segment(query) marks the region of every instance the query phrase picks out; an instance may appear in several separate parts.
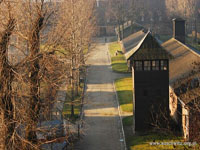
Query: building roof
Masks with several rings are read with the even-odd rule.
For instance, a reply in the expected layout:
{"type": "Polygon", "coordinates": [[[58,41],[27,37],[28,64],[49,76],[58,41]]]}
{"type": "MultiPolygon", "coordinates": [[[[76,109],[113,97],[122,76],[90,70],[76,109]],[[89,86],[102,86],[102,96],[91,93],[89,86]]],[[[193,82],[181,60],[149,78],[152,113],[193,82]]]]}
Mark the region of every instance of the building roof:
{"type": "Polygon", "coordinates": [[[131,35],[132,36],[128,37],[122,41],[125,53],[125,56],[127,60],[138,50],[144,41],[145,37],[146,38],[149,33],[150,32],[145,33],[142,31],[140,31],[136,33],[131,35]],[[130,39],[127,39],[128,38],[130,39]]]}
{"type": "Polygon", "coordinates": [[[184,19],[180,18],[175,18],[171,20],[175,21],[186,21],[184,19]]]}
{"type": "Polygon", "coordinates": [[[166,59],[170,58],[170,56],[162,47],[157,40],[151,33],[149,30],[146,34],[143,30],[131,35],[123,40],[122,41],[122,46],[124,50],[125,54],[125,57],[128,61],[131,57],[134,57],[134,59],[142,59],[140,60],[149,59],[166,59]]]}
{"type": "Polygon", "coordinates": [[[198,100],[200,100],[200,95],[199,90],[200,92],[200,87],[196,88],[195,88],[187,91],[186,93],[182,94],[179,96],[180,98],[186,105],[191,104],[195,101],[198,100]]]}
{"type": "Polygon", "coordinates": [[[199,110],[200,102],[200,96],[197,97],[186,104],[186,106],[189,106],[189,108],[193,108],[193,111],[196,107],[197,111],[199,110]]]}
{"type": "Polygon", "coordinates": [[[199,91],[200,91],[200,87],[198,86],[199,87],[195,86],[200,83],[200,74],[197,70],[196,74],[194,71],[194,62],[200,63],[200,53],[195,49],[188,45],[184,44],[177,40],[173,38],[171,38],[171,39],[163,43],[162,45],[173,57],[173,58],[169,63],[169,70],[170,84],[171,86],[174,90],[176,94],[180,99],[182,101],[186,104],[187,104],[196,99],[200,96],[199,91]]]}
{"type": "Polygon", "coordinates": [[[116,27],[115,30],[118,36],[120,36],[120,40],[124,39],[133,34],[141,30],[146,30],[147,32],[147,29],[141,25],[137,23],[129,21],[126,22],[122,25],[120,25],[120,28],[119,27],[116,27]],[[119,28],[121,33],[123,33],[123,38],[121,34],[119,34],[119,30],[119,28]],[[123,29],[123,32],[122,31],[123,29]]]}
{"type": "Polygon", "coordinates": [[[125,53],[129,52],[131,50],[139,44],[146,35],[146,33],[142,30],[139,31],[133,34],[122,40],[123,49],[125,53]]]}
{"type": "Polygon", "coordinates": [[[171,39],[167,41],[162,44],[163,48],[165,48],[173,57],[169,64],[169,70],[170,84],[172,84],[177,80],[186,76],[192,72],[194,66],[193,65],[194,62],[200,62],[200,55],[190,47],[184,44],[173,38],[171,38],[171,39]]]}
{"type": "MultiPolygon", "coordinates": [[[[141,30],[146,28],[140,24],[135,22],[128,21],[126,22],[122,25],[120,25],[120,30],[124,29],[122,28],[126,29],[132,26],[141,30]]],[[[117,28],[116,29],[117,31],[117,28]]]]}

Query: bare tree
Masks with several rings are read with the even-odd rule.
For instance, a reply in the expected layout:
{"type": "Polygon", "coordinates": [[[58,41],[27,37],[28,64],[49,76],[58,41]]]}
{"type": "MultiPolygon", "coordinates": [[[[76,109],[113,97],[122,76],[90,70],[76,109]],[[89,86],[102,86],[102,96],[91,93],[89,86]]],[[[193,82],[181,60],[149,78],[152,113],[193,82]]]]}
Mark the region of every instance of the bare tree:
{"type": "Polygon", "coordinates": [[[12,34],[15,27],[15,20],[11,11],[12,9],[12,3],[11,5],[9,1],[1,1],[0,6],[0,16],[2,21],[0,25],[0,80],[1,84],[0,89],[0,100],[1,98],[0,104],[0,108],[1,122],[0,126],[1,130],[1,135],[0,139],[1,143],[1,149],[12,149],[12,142],[10,142],[14,131],[15,126],[13,112],[14,109],[12,97],[12,85],[13,77],[12,66],[9,64],[8,59],[8,48],[10,43],[10,39],[12,34]]]}
{"type": "MultiPolygon", "coordinates": [[[[15,3],[16,8],[11,11],[16,12],[14,16],[16,21],[17,27],[15,33],[15,45],[15,54],[17,54],[16,52],[22,52],[23,56],[22,58],[18,60],[16,65],[15,65],[17,77],[15,80],[15,84],[17,84],[14,89],[16,94],[17,99],[15,101],[16,105],[15,108],[17,112],[15,117],[18,127],[15,133],[17,138],[21,141],[17,144],[15,144],[15,148],[36,149],[38,149],[38,146],[42,143],[38,143],[38,141],[36,133],[38,129],[38,124],[40,120],[43,103],[41,99],[40,87],[41,81],[50,82],[52,84],[56,84],[56,82],[53,83],[50,79],[48,73],[50,72],[47,68],[47,59],[50,59],[52,54],[56,51],[52,46],[53,41],[49,40],[48,39],[49,34],[53,32],[47,31],[55,28],[49,29],[47,24],[49,19],[54,12],[56,8],[53,7],[53,3],[47,3],[42,0],[40,1],[22,1],[20,0],[15,3]],[[47,30],[46,36],[44,29],[47,30]],[[41,45],[49,45],[46,47],[41,45]],[[47,44],[50,41],[52,43],[47,44]],[[25,132],[21,130],[27,130],[25,132]],[[41,51],[41,47],[43,48],[41,51]]],[[[56,66],[56,61],[53,61],[51,69],[55,71],[54,66],[56,66]]],[[[62,74],[58,74],[54,76],[59,78],[62,74]]],[[[58,42],[54,44],[55,48],[58,42]]],[[[59,69],[62,70],[62,68],[59,69]]]]}
{"type": "Polygon", "coordinates": [[[124,24],[126,20],[127,16],[126,15],[125,2],[122,0],[110,0],[108,6],[107,10],[111,17],[112,17],[116,20],[119,32],[120,38],[121,36],[123,37],[124,24]],[[122,26],[122,34],[120,31],[120,26],[122,26]]]}
{"type": "Polygon", "coordinates": [[[80,67],[85,64],[84,63],[85,57],[84,53],[85,49],[88,49],[88,46],[90,42],[90,40],[94,30],[93,27],[93,13],[94,1],[88,1],[90,0],[85,1],[79,0],[72,0],[68,1],[64,1],[62,7],[62,9],[60,9],[60,19],[63,22],[59,22],[58,26],[60,26],[57,28],[63,28],[63,40],[64,40],[61,44],[61,45],[65,50],[65,58],[69,60],[70,60],[71,69],[70,70],[70,85],[69,89],[71,90],[71,115],[73,118],[74,114],[74,102],[75,98],[78,94],[79,82],[80,74],[80,67]],[[67,43],[64,41],[68,41],[67,43]]]}
{"type": "MultiPolygon", "coordinates": [[[[40,68],[39,59],[38,54],[40,53],[41,41],[41,31],[45,23],[45,22],[48,18],[48,11],[43,0],[39,1],[21,1],[19,0],[17,4],[17,10],[18,16],[16,16],[18,25],[18,34],[23,36],[24,40],[27,44],[26,48],[29,53],[30,54],[26,57],[29,58],[25,61],[27,62],[29,66],[27,71],[28,75],[27,80],[29,86],[28,86],[30,91],[29,92],[30,98],[28,103],[26,103],[27,110],[29,110],[27,113],[26,130],[25,139],[31,143],[32,144],[37,144],[37,137],[36,132],[38,121],[39,121],[41,104],[40,93],[40,74],[39,76],[40,68]],[[26,22],[22,21],[26,20],[26,22]]],[[[31,144],[27,144],[25,149],[32,149],[32,146],[29,145],[31,144]]]]}
{"type": "Polygon", "coordinates": [[[56,141],[56,137],[53,139],[51,138],[46,141],[40,141],[37,136],[37,132],[41,132],[40,123],[46,119],[50,119],[52,106],[55,102],[55,95],[56,91],[61,85],[66,84],[72,86],[67,90],[72,92],[72,101],[73,101],[78,90],[80,74],[80,69],[85,63],[85,49],[87,49],[91,39],[93,31],[93,8],[94,2],[89,0],[86,2],[82,0],[75,0],[58,2],[47,2],[43,0],[37,0],[33,1],[25,0],[18,0],[12,3],[9,1],[0,1],[0,17],[2,21],[0,24],[0,75],[1,83],[0,92],[1,100],[0,104],[1,116],[1,149],[40,149],[41,145],[55,141],[56,141]],[[8,54],[8,50],[13,53],[8,54]],[[70,80],[70,85],[68,80],[70,80]]]}
{"type": "Polygon", "coordinates": [[[199,7],[198,9],[199,0],[165,0],[166,5],[167,13],[170,18],[173,17],[173,18],[178,17],[184,18],[185,19],[189,22],[193,22],[193,25],[191,26],[194,26],[195,34],[194,40],[197,41],[197,25],[198,11],[199,7]]]}

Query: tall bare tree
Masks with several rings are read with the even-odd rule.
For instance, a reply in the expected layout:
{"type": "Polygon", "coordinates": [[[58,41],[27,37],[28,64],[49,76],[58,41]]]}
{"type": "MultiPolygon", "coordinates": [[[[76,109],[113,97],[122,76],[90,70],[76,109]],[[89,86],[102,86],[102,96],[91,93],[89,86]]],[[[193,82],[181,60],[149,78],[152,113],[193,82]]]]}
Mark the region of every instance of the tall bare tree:
{"type": "Polygon", "coordinates": [[[1,82],[0,93],[1,98],[0,107],[1,123],[0,121],[2,138],[0,138],[2,149],[32,149],[39,149],[43,143],[48,143],[48,141],[40,141],[38,138],[36,133],[40,131],[40,122],[52,117],[45,118],[46,114],[50,113],[53,104],[56,98],[51,95],[47,95],[52,91],[55,93],[58,88],[64,83],[68,84],[69,78],[72,86],[68,90],[72,92],[72,101],[74,100],[79,81],[79,71],[81,66],[84,65],[85,57],[84,51],[88,48],[93,30],[93,1],[73,0],[69,0],[58,2],[39,0],[30,1],[28,0],[17,0],[13,2],[8,1],[0,1],[0,17],[2,21],[0,24],[0,75],[1,82]],[[8,51],[13,53],[8,53],[8,51]]]}
{"type": "Polygon", "coordinates": [[[12,144],[11,140],[14,130],[15,126],[13,112],[14,108],[12,98],[12,85],[13,77],[12,66],[9,64],[8,59],[8,48],[10,43],[10,39],[12,34],[15,27],[15,20],[13,17],[13,13],[11,12],[12,8],[12,4],[8,1],[1,1],[0,6],[0,17],[2,21],[1,20],[0,27],[0,86],[0,106],[1,124],[0,122],[1,134],[0,139],[1,145],[1,149],[8,149],[6,150],[12,149],[12,144]]]}
{"type": "Polygon", "coordinates": [[[198,0],[165,0],[166,7],[168,16],[171,17],[175,18],[176,17],[180,17],[185,19],[189,22],[193,22],[193,24],[195,32],[195,36],[194,38],[196,42],[197,40],[197,24],[198,12],[199,8],[198,5],[200,1],[198,0]]]}
{"type": "Polygon", "coordinates": [[[69,1],[65,0],[62,5],[62,9],[60,9],[60,19],[58,20],[63,20],[58,24],[58,28],[62,28],[64,32],[62,33],[63,37],[63,42],[61,42],[61,46],[64,48],[65,52],[65,58],[69,60],[70,60],[71,69],[70,70],[71,77],[70,82],[71,98],[72,103],[71,104],[71,116],[74,116],[74,102],[75,98],[78,94],[79,81],[80,75],[79,76],[80,71],[80,67],[85,64],[84,63],[85,58],[84,53],[85,49],[88,49],[88,45],[89,45],[92,34],[94,30],[93,27],[93,13],[94,1],[88,1],[90,0],[85,1],[81,0],[71,0],[69,1]]]}
{"type": "MultiPolygon", "coordinates": [[[[57,8],[54,2],[46,2],[43,0],[37,1],[26,1],[18,0],[16,6],[15,13],[16,11],[17,29],[16,34],[18,41],[17,45],[17,49],[24,52],[24,59],[19,62],[18,69],[18,73],[21,74],[22,78],[23,85],[21,89],[21,93],[27,91],[25,96],[20,97],[20,102],[25,104],[23,109],[27,111],[20,114],[23,114],[22,121],[21,125],[25,126],[25,136],[23,137],[20,135],[24,140],[24,144],[21,144],[27,148],[25,149],[37,149],[39,144],[36,133],[38,129],[38,124],[40,120],[42,111],[42,107],[45,107],[41,98],[40,85],[51,81],[48,74],[46,77],[45,75],[52,71],[47,69],[47,58],[52,59],[51,55],[54,55],[58,44],[55,40],[50,37],[54,32],[54,23],[51,24],[50,18],[51,19],[55,18],[57,8]],[[49,81],[46,80],[49,79],[49,81]]],[[[51,69],[53,70],[54,66],[56,66],[56,60],[52,65],[51,69]]],[[[55,82],[53,83],[50,84],[55,84],[55,82]]],[[[55,77],[59,77],[60,75],[55,77]]],[[[59,69],[62,70],[62,68],[59,69]]]]}
{"type": "Polygon", "coordinates": [[[127,15],[126,11],[127,12],[125,8],[125,6],[127,6],[124,1],[125,0],[110,0],[108,6],[108,12],[112,18],[113,17],[116,20],[119,31],[118,31],[120,35],[121,38],[121,36],[123,37],[124,24],[126,20],[127,16],[127,15]],[[120,25],[122,28],[122,34],[120,31],[120,25]]]}

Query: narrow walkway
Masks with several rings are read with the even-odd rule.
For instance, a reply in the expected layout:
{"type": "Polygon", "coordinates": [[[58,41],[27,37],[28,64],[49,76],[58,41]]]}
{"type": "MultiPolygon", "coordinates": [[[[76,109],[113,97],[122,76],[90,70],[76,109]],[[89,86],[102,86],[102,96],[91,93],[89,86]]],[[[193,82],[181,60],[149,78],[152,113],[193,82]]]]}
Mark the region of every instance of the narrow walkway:
{"type": "Polygon", "coordinates": [[[75,149],[79,150],[124,150],[124,144],[121,130],[121,126],[118,113],[118,108],[117,104],[116,97],[114,90],[113,82],[116,77],[111,68],[108,52],[108,44],[99,43],[91,53],[88,59],[87,64],[89,65],[87,77],[87,86],[85,102],[84,109],[85,116],[84,121],[85,121],[84,132],[85,134],[81,140],[77,145],[75,149]]]}

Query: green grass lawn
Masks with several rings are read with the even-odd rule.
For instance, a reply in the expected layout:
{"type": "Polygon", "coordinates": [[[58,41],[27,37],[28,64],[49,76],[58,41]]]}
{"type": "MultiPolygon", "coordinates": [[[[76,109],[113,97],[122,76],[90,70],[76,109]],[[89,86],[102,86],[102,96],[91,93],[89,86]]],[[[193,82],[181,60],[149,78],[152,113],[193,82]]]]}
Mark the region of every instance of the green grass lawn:
{"type": "MultiPolygon", "coordinates": [[[[133,116],[131,116],[123,118],[123,124],[125,132],[127,147],[128,150],[188,150],[186,149],[190,150],[194,149],[194,147],[184,146],[179,145],[175,146],[171,145],[149,145],[153,142],[165,143],[176,142],[184,142],[182,138],[182,137],[171,135],[162,134],[157,132],[142,133],[134,135],[133,136],[132,129],[133,116]],[[186,147],[187,149],[184,148],[186,147]]],[[[196,146],[197,148],[197,145],[196,146]]]]}
{"type": "Polygon", "coordinates": [[[132,90],[132,77],[127,77],[125,78],[118,79],[115,81],[115,85],[118,96],[120,106],[122,111],[127,112],[132,112],[133,110],[133,104],[132,99],[133,95],[132,90]]]}
{"type": "Polygon", "coordinates": [[[118,54],[116,57],[115,54],[117,50],[122,52],[120,45],[118,42],[114,42],[110,44],[109,45],[109,50],[111,58],[111,62],[113,71],[124,73],[127,73],[128,72],[128,68],[125,57],[124,58],[124,54],[118,53],[118,54]]]}

